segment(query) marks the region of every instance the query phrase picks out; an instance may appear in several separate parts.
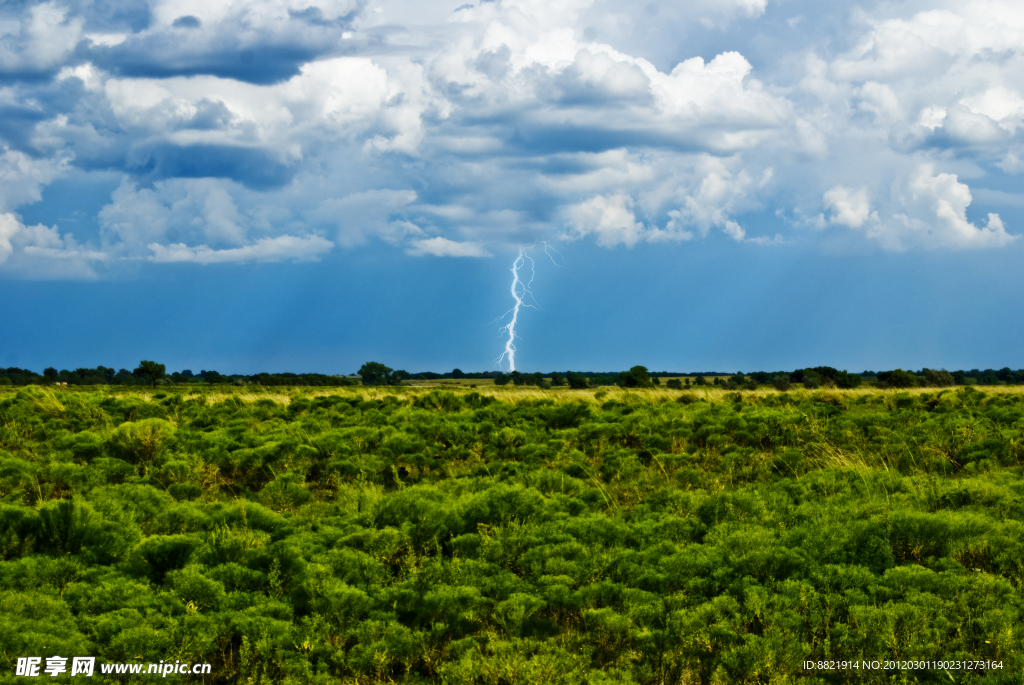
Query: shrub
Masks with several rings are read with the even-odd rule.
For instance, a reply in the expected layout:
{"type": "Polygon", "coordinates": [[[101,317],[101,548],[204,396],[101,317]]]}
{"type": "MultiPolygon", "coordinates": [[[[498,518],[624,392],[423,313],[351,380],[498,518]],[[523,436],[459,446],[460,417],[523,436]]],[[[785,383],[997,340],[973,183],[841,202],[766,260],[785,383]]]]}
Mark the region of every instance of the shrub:
{"type": "Polygon", "coordinates": [[[944,369],[936,370],[926,368],[923,370],[924,380],[924,385],[935,387],[948,387],[956,384],[954,380],[953,375],[944,369]]]}
{"type": "Polygon", "coordinates": [[[907,371],[900,369],[896,369],[892,371],[880,372],[877,375],[879,383],[884,387],[891,388],[908,388],[917,387],[919,383],[918,378],[913,374],[907,371]]]}
{"type": "Polygon", "coordinates": [[[566,381],[571,389],[585,389],[589,387],[589,383],[587,377],[581,373],[573,372],[566,372],[566,381]]]}

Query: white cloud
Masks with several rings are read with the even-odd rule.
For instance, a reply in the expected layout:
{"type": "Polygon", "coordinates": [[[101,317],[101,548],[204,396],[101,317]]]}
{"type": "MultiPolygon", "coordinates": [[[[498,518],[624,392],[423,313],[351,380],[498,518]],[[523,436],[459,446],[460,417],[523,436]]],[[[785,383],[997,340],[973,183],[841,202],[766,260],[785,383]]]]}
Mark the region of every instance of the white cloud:
{"type": "Polygon", "coordinates": [[[1015,151],[1009,151],[1001,161],[996,163],[996,165],[1008,173],[1014,174],[1024,171],[1024,161],[1015,151]]]}
{"type": "Polygon", "coordinates": [[[0,71],[34,71],[50,69],[60,64],[74,48],[80,38],[84,22],[83,18],[70,16],[68,8],[60,6],[57,2],[45,2],[29,7],[26,13],[14,22],[7,36],[0,35],[0,71]]]}
{"type": "Polygon", "coordinates": [[[254,221],[239,212],[233,194],[242,192],[234,184],[216,179],[176,179],[157,183],[151,188],[140,188],[125,179],[112,195],[112,202],[101,209],[99,216],[106,242],[123,252],[139,254],[151,243],[169,240],[186,240],[222,246],[238,246],[246,243],[254,221]]]}
{"type": "MultiPolygon", "coordinates": [[[[301,73],[284,82],[271,85],[259,85],[213,76],[200,76],[161,78],[109,78],[102,84],[106,101],[121,125],[144,136],[148,145],[159,139],[178,146],[203,145],[224,145],[272,150],[285,163],[319,151],[326,143],[364,134],[370,136],[371,148],[413,153],[422,139],[421,117],[426,110],[437,105],[424,80],[422,68],[417,65],[400,66],[391,73],[370,59],[361,57],[335,57],[311,62],[301,66],[301,73]]],[[[80,77],[88,86],[96,81],[96,72],[79,69],[64,75],[80,77]]]]}
{"type": "MultiPolygon", "coordinates": [[[[967,219],[966,211],[973,199],[969,187],[959,181],[956,174],[936,173],[933,165],[926,163],[919,165],[894,187],[890,199],[879,198],[878,209],[872,207],[870,192],[866,187],[854,189],[838,184],[823,194],[823,205],[829,213],[828,223],[842,225],[858,231],[884,249],[898,251],[917,248],[934,249],[987,249],[1003,247],[1019,237],[1008,233],[998,214],[989,213],[985,226],[976,225],[967,219]]],[[[824,217],[819,217],[819,227],[824,227],[824,217]]],[[[986,193],[991,200],[995,194],[986,193]]]]}
{"type": "Polygon", "coordinates": [[[10,275],[33,277],[72,279],[96,277],[91,264],[108,260],[109,256],[104,252],[79,245],[71,234],[61,235],[57,227],[38,225],[27,226],[13,213],[0,213],[0,272],[10,275]]]}
{"type": "Polygon", "coordinates": [[[915,232],[927,232],[929,237],[925,241],[926,245],[959,248],[987,248],[1004,246],[1018,237],[1007,233],[999,216],[993,213],[988,214],[987,224],[983,229],[966,220],[966,209],[973,200],[968,185],[959,182],[955,174],[935,173],[931,165],[926,164],[921,166],[911,182],[910,187],[913,199],[921,202],[934,213],[932,219],[924,221],[901,216],[907,228],[915,232]]]}
{"type": "Polygon", "coordinates": [[[0,212],[12,210],[23,204],[38,201],[41,197],[41,189],[64,173],[70,161],[68,155],[63,153],[51,158],[35,159],[21,151],[4,149],[0,157],[0,212]]]}
{"type": "Polygon", "coordinates": [[[236,248],[216,250],[204,245],[191,247],[181,243],[167,245],[151,244],[147,247],[153,252],[150,261],[161,263],[191,263],[208,264],[242,262],[315,261],[333,248],[333,243],[319,236],[303,236],[284,235],[272,238],[263,238],[250,245],[236,248]]]}
{"type": "Polygon", "coordinates": [[[455,241],[442,237],[434,237],[426,239],[414,240],[410,242],[411,248],[407,250],[408,254],[415,256],[430,255],[440,257],[469,257],[480,258],[493,256],[478,242],[463,242],[455,241]]]}
{"type": "Polygon", "coordinates": [[[851,228],[859,228],[869,221],[878,222],[878,211],[872,211],[866,187],[855,191],[842,185],[838,185],[825,192],[823,199],[825,208],[832,211],[830,219],[831,223],[844,225],[851,228]]]}
{"type": "Polygon", "coordinates": [[[646,237],[644,226],[641,222],[637,221],[632,209],[633,201],[627,194],[619,193],[609,196],[599,195],[567,208],[567,219],[572,229],[571,238],[580,238],[590,235],[595,235],[599,245],[606,247],[614,247],[621,244],[630,249],[646,237]]]}
{"type": "Polygon", "coordinates": [[[945,108],[939,107],[927,107],[921,111],[918,124],[932,130],[942,126],[947,116],[947,112],[945,108]]]}
{"type": "Polygon", "coordinates": [[[21,230],[23,226],[19,220],[12,214],[4,213],[0,215],[0,264],[3,264],[13,254],[14,248],[11,241],[21,230]]]}
{"type": "MultiPolygon", "coordinates": [[[[688,187],[681,188],[677,195],[682,199],[681,207],[668,213],[671,219],[667,229],[672,230],[686,226],[695,227],[702,236],[706,236],[712,227],[718,227],[735,240],[744,240],[745,232],[731,216],[743,210],[751,208],[754,202],[753,192],[769,184],[773,176],[773,171],[770,167],[762,172],[760,180],[756,183],[746,170],[741,168],[738,172],[729,170],[730,160],[726,160],[704,155],[698,162],[695,174],[688,187]]],[[[730,162],[734,165],[740,160],[734,159],[730,162]]]]}
{"type": "Polygon", "coordinates": [[[352,194],[342,198],[330,198],[323,200],[315,209],[304,213],[307,219],[318,224],[337,225],[337,243],[345,248],[365,244],[371,235],[375,235],[393,244],[400,242],[404,237],[424,235],[421,229],[404,219],[404,209],[417,199],[416,192],[409,190],[376,189],[352,194]]]}
{"type": "Polygon", "coordinates": [[[1000,127],[1013,134],[1024,117],[1024,100],[1019,93],[1000,86],[989,89],[985,92],[961,99],[960,103],[966,106],[974,113],[984,115],[998,123],[1000,127]]]}
{"type": "MultiPolygon", "coordinates": [[[[313,248],[310,237],[347,248],[378,240],[416,255],[478,256],[565,229],[567,238],[593,240],[603,247],[698,240],[718,231],[736,241],[769,242],[752,229],[789,216],[794,226],[841,226],[888,249],[1001,247],[1013,240],[997,214],[979,226],[966,220],[971,194],[960,178],[1024,170],[1024,87],[1024,8],[1009,0],[940,0],[919,13],[920,2],[849,11],[811,9],[778,29],[777,50],[748,42],[767,0],[697,0],[684,4],[642,0],[498,0],[455,11],[409,0],[182,0],[156,0],[149,27],[137,31],[50,1],[11,15],[0,31],[0,69],[49,70],[56,80],[16,80],[0,89],[0,105],[27,113],[8,128],[22,137],[0,151],[0,212],[12,212],[42,198],[42,189],[73,166],[122,172],[125,180],[99,213],[100,235],[75,258],[111,269],[121,261],[254,261],[273,248],[313,248]],[[820,32],[814,22],[834,11],[847,16],[842,42],[820,32]],[[676,29],[679,39],[656,47],[643,44],[676,29]]],[[[11,241],[8,259],[66,260],[75,250],[50,245],[41,233],[21,248],[11,241]]],[[[974,196],[986,214],[992,203],[1015,222],[990,196],[974,196]]],[[[802,240],[822,240],[821,233],[803,232],[802,240]]]]}

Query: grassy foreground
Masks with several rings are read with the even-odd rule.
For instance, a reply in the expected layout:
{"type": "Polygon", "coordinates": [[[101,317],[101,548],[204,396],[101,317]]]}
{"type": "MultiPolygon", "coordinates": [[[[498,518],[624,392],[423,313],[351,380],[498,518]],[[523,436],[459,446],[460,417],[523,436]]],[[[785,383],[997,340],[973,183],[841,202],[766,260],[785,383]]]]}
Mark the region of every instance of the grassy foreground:
{"type": "Polygon", "coordinates": [[[14,663],[19,656],[96,656],[100,662],[208,661],[210,683],[555,683],[1024,682],[1024,393],[1013,387],[978,390],[773,392],[578,391],[488,386],[473,389],[359,388],[139,392],[112,388],[56,391],[34,387],[0,391],[0,682],[18,682],[14,663]],[[970,661],[973,668],[809,669],[804,661],[970,661]]]}

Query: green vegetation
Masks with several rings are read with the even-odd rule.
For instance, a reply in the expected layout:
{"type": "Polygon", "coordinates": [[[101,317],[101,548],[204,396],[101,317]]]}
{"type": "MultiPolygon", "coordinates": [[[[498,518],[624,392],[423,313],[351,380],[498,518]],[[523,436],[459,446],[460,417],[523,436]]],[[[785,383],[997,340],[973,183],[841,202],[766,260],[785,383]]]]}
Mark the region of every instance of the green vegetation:
{"type": "Polygon", "coordinates": [[[188,369],[167,374],[164,365],[144,360],[133,372],[100,366],[94,369],[82,368],[71,371],[46,368],[41,375],[30,370],[15,368],[0,369],[0,385],[170,385],[229,385],[335,387],[354,385],[408,385],[416,387],[468,386],[475,387],[488,384],[582,389],[603,386],[642,388],[662,386],[678,390],[685,386],[710,384],[733,390],[771,386],[786,392],[797,384],[803,389],[854,389],[864,384],[869,387],[908,389],[922,387],[947,387],[967,385],[999,386],[1024,384],[1024,370],[1013,371],[1009,368],[949,372],[925,368],[917,372],[896,370],[856,374],[826,366],[777,372],[726,373],[710,372],[683,374],[664,371],[654,372],[640,365],[623,372],[553,372],[549,373],[512,371],[508,374],[496,371],[466,373],[457,368],[447,373],[424,372],[414,373],[392,369],[379,362],[366,362],[355,376],[326,375],[315,373],[290,373],[222,374],[213,370],[203,370],[197,375],[188,369]]]}
{"type": "Polygon", "coordinates": [[[574,683],[961,682],[1019,683],[1024,665],[1024,395],[1018,388],[885,391],[875,389],[800,391],[645,388],[639,371],[635,389],[490,387],[485,391],[424,391],[398,386],[287,391],[218,389],[0,388],[0,682],[12,682],[17,656],[94,655],[105,661],[179,660],[214,664],[206,683],[574,683]],[[1002,670],[805,672],[803,660],[995,660],[1002,670]]]}

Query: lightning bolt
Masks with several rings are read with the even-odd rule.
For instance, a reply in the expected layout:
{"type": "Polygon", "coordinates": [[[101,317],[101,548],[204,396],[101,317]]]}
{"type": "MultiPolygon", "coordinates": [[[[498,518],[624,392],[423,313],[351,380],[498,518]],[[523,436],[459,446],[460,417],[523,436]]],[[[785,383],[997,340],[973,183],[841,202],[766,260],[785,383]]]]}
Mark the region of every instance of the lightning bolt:
{"type": "MultiPolygon", "coordinates": [[[[515,342],[516,336],[515,329],[520,309],[524,307],[539,309],[530,289],[535,276],[535,262],[529,254],[529,250],[536,246],[536,243],[529,248],[520,247],[516,259],[512,262],[511,272],[513,277],[510,292],[516,304],[497,320],[501,321],[511,313],[510,322],[500,329],[507,337],[504,351],[496,361],[500,369],[501,362],[507,358],[509,363],[509,372],[515,371],[515,342]],[[525,283],[520,279],[519,270],[526,266],[529,261],[531,273],[529,280],[525,283]],[[533,304],[526,302],[527,297],[533,300],[533,304]]],[[[561,258],[560,254],[546,242],[542,241],[545,253],[556,266],[563,267],[555,260],[552,251],[561,258]]]]}

